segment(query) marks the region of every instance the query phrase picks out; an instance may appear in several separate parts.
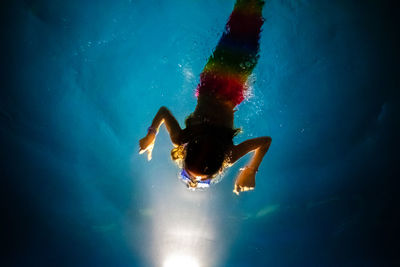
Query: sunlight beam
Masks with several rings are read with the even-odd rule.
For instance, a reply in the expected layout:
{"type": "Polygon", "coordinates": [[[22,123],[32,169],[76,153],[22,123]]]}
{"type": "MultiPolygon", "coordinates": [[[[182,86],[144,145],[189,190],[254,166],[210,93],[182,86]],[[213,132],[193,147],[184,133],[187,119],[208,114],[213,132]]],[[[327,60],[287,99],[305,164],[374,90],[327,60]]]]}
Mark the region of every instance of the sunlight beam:
{"type": "Polygon", "coordinates": [[[200,267],[200,266],[197,260],[194,258],[188,255],[178,254],[172,254],[166,259],[163,265],[163,267],[200,267]]]}

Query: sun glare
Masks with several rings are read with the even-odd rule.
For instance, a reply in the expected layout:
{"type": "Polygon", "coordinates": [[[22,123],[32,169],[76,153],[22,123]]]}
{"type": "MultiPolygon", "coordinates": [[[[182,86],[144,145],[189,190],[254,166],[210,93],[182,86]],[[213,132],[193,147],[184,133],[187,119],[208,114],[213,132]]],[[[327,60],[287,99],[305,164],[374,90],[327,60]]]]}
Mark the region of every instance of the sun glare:
{"type": "Polygon", "coordinates": [[[193,257],[185,255],[176,254],[169,257],[168,257],[164,263],[163,267],[200,267],[200,266],[197,261],[193,257]]]}

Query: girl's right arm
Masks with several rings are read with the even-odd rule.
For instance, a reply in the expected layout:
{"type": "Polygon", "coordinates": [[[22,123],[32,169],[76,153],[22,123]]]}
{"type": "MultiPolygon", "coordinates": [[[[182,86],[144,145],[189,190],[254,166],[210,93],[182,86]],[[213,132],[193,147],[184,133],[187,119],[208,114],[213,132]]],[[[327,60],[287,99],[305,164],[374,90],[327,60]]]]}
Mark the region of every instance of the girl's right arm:
{"type": "Polygon", "coordinates": [[[181,144],[181,136],[182,130],[174,116],[171,113],[166,107],[161,107],[154,118],[151,125],[148,129],[147,135],[139,141],[140,149],[139,153],[141,154],[145,152],[149,153],[148,154],[148,160],[151,160],[151,156],[155,141],[156,135],[158,132],[160,126],[164,121],[172,142],[176,145],[181,144]]]}

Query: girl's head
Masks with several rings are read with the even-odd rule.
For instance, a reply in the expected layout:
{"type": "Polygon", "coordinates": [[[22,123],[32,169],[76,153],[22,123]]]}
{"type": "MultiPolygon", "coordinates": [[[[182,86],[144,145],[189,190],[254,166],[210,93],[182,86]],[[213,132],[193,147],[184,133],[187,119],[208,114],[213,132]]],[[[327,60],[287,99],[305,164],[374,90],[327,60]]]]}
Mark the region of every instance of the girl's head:
{"type": "Polygon", "coordinates": [[[209,184],[212,179],[221,172],[225,165],[227,157],[226,156],[229,146],[232,142],[232,138],[225,140],[221,136],[209,134],[203,134],[193,138],[184,145],[174,148],[171,152],[172,159],[176,161],[180,161],[183,169],[181,175],[183,179],[189,188],[197,188],[201,185],[206,187],[204,183],[209,184]]]}
{"type": "Polygon", "coordinates": [[[186,149],[186,155],[183,162],[183,166],[188,173],[195,176],[199,176],[202,178],[208,178],[212,177],[219,172],[225,160],[225,156],[227,147],[223,144],[222,140],[218,140],[215,136],[205,135],[193,139],[187,144],[186,149]]]}

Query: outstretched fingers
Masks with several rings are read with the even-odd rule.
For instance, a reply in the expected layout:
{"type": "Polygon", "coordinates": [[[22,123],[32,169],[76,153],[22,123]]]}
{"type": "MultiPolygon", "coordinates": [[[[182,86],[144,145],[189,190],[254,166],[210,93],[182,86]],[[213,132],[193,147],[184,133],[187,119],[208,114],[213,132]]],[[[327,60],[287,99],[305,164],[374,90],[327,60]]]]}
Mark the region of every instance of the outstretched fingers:
{"type": "Polygon", "coordinates": [[[234,193],[237,195],[239,195],[240,192],[242,192],[254,190],[255,187],[242,186],[237,184],[235,184],[233,192],[234,193]]]}
{"type": "Polygon", "coordinates": [[[149,133],[148,135],[139,141],[140,151],[139,149],[139,154],[144,154],[142,153],[147,152],[147,154],[149,162],[152,158],[152,151],[154,147],[155,139],[155,134],[153,133],[149,133]]]}
{"type": "Polygon", "coordinates": [[[244,167],[246,168],[242,168],[235,182],[235,184],[233,192],[238,195],[239,195],[240,192],[251,191],[249,190],[254,190],[255,186],[255,178],[256,170],[250,167],[244,167]]]}
{"type": "Polygon", "coordinates": [[[140,149],[139,154],[143,154],[143,153],[147,152],[147,158],[149,162],[152,158],[152,151],[154,147],[154,143],[153,143],[151,144],[144,149],[140,149]]]}

